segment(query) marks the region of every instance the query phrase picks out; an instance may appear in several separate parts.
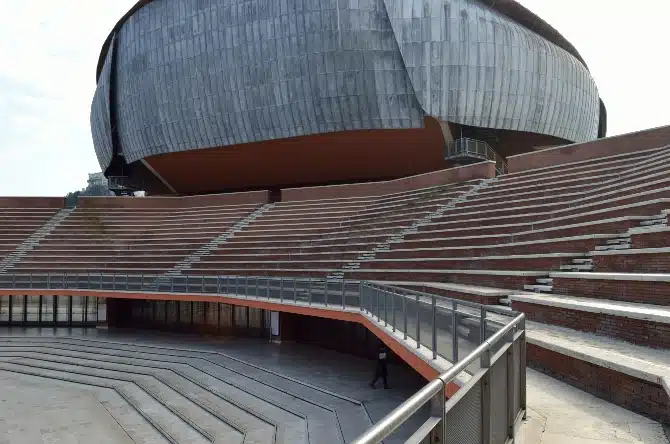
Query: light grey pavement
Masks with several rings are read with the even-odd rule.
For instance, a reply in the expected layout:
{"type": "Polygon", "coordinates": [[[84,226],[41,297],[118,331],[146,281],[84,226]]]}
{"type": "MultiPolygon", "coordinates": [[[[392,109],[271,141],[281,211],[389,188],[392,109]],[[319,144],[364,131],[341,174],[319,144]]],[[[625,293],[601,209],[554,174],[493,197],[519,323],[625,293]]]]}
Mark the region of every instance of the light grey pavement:
{"type": "MultiPolygon", "coordinates": [[[[349,442],[421,387],[426,382],[408,367],[392,365],[390,371],[391,390],[372,390],[368,386],[375,362],[310,346],[291,344],[273,344],[263,340],[237,338],[230,340],[148,332],[122,332],[91,329],[0,328],[0,375],[32,383],[45,381],[59,386],[63,392],[84,389],[96,394],[102,393],[130,403],[140,421],[117,421],[132,435],[160,428],[178,443],[208,441],[207,437],[216,437],[215,442],[243,442],[221,419],[225,418],[246,431],[244,443],[266,443],[272,436],[261,431],[269,424],[274,424],[278,444],[307,442],[314,443],[349,442]],[[154,422],[142,421],[142,413],[154,422]],[[259,430],[253,439],[253,430],[259,430]]],[[[418,426],[426,412],[422,413],[386,443],[403,442],[418,426]]],[[[133,438],[137,442],[165,442],[166,437],[154,432],[144,440],[133,438]]]]}
{"type": "Polygon", "coordinates": [[[528,419],[521,427],[517,444],[669,444],[668,439],[659,423],[607,402],[558,380],[531,369],[527,369],[527,389],[528,419]]]}

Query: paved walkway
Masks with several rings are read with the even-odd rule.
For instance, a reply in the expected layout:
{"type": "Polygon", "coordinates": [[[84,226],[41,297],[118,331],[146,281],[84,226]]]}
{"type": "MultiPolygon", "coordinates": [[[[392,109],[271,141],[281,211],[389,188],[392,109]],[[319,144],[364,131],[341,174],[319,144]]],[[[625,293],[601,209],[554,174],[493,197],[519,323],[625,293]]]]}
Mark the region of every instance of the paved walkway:
{"type": "Polygon", "coordinates": [[[528,419],[522,426],[517,444],[642,444],[669,444],[668,440],[661,425],[657,422],[616,406],[562,382],[528,368],[527,375],[527,391],[528,419]]]}

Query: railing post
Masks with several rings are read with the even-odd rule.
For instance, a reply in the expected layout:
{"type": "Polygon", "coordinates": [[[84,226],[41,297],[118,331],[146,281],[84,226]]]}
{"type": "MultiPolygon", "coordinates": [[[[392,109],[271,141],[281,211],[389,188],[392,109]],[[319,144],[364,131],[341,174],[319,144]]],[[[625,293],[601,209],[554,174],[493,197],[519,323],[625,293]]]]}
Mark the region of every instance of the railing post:
{"type": "Polygon", "coordinates": [[[428,442],[439,444],[446,444],[446,424],[445,420],[446,408],[446,383],[442,382],[442,386],[439,392],[431,399],[430,408],[430,413],[431,417],[436,417],[441,418],[441,420],[430,433],[428,442]]]}
{"type": "Polygon", "coordinates": [[[345,299],[346,297],[346,287],[345,280],[342,280],[342,309],[344,310],[346,307],[345,299]]]}
{"type": "Polygon", "coordinates": [[[279,289],[280,297],[280,301],[283,302],[283,277],[280,277],[280,284],[279,289]]]}
{"type": "Polygon", "coordinates": [[[457,328],[458,322],[457,302],[452,300],[452,364],[458,363],[458,332],[457,328]]]}
{"type": "Polygon", "coordinates": [[[329,287],[328,283],[328,279],[326,278],[324,282],[324,302],[326,307],[328,307],[328,287],[329,287]]]}
{"type": "Polygon", "coordinates": [[[249,282],[249,276],[247,275],[245,275],[244,288],[244,295],[248,297],[249,295],[250,297],[249,282]]]}
{"type": "Polygon", "coordinates": [[[361,312],[364,312],[365,310],[364,289],[364,285],[363,281],[360,281],[359,284],[359,299],[358,297],[359,303],[359,307],[361,312]]]}
{"type": "Polygon", "coordinates": [[[216,276],[217,294],[221,295],[221,287],[220,276],[218,275],[216,276]]]}
{"type": "Polygon", "coordinates": [[[384,326],[386,326],[388,325],[387,320],[388,319],[387,304],[388,292],[385,290],[383,290],[384,300],[384,326]]]}
{"type": "Polygon", "coordinates": [[[33,286],[32,285],[32,271],[29,275],[29,287],[31,290],[33,286]]]}
{"type": "Polygon", "coordinates": [[[432,295],[432,346],[433,350],[432,354],[434,359],[438,358],[437,357],[437,336],[436,313],[436,297],[432,295]]]}
{"type": "Polygon", "coordinates": [[[259,285],[258,280],[259,282],[259,277],[256,277],[255,280],[255,296],[258,300],[259,296],[259,285]]]}
{"type": "Polygon", "coordinates": [[[506,407],[507,411],[507,421],[508,429],[507,433],[509,438],[513,441],[515,434],[515,426],[516,412],[514,406],[515,376],[514,378],[514,364],[514,329],[510,330],[512,333],[512,341],[506,352],[506,371],[507,375],[506,388],[507,403],[506,407]]]}
{"type": "Polygon", "coordinates": [[[417,349],[420,349],[421,345],[420,340],[420,317],[421,319],[420,312],[420,301],[418,293],[416,296],[415,294],[417,320],[416,327],[416,335],[417,349]]]}
{"type": "Polygon", "coordinates": [[[487,313],[486,306],[482,305],[480,309],[480,340],[479,344],[482,344],[485,340],[486,342],[486,315],[487,313]]]}
{"type": "Polygon", "coordinates": [[[392,331],[395,332],[396,330],[396,315],[395,302],[395,298],[396,294],[395,293],[391,293],[391,301],[392,321],[392,331]]]}
{"type": "Polygon", "coordinates": [[[406,299],[407,299],[406,295],[402,294],[402,300],[403,320],[403,330],[404,340],[408,339],[407,338],[407,304],[406,299]]]}
{"type": "Polygon", "coordinates": [[[294,278],[293,285],[293,300],[294,304],[297,303],[297,278],[294,278]]]}
{"type": "Polygon", "coordinates": [[[312,279],[313,278],[309,277],[308,282],[308,304],[311,305],[312,303],[312,279]]]}
{"type": "Polygon", "coordinates": [[[204,274],[201,278],[201,293],[205,294],[205,277],[204,274]]]}

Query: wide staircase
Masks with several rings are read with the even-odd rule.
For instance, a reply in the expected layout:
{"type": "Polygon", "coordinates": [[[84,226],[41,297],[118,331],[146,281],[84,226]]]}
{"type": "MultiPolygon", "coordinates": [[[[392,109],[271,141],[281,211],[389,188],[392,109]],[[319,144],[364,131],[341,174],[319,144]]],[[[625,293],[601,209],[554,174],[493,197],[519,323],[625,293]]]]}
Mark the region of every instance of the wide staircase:
{"type": "Polygon", "coordinates": [[[244,221],[260,208],[262,204],[235,205],[170,208],[115,208],[95,207],[77,208],[40,242],[39,247],[30,251],[13,267],[13,271],[19,273],[137,273],[160,274],[168,273],[176,269],[180,272],[199,259],[197,255],[190,257],[201,249],[203,254],[207,253],[206,247],[214,240],[226,235],[231,236],[244,225],[244,221]],[[185,258],[190,258],[191,262],[185,263],[185,258]]]}
{"type": "Polygon", "coordinates": [[[419,226],[441,215],[470,193],[485,185],[486,181],[474,180],[465,182],[385,195],[380,197],[361,197],[293,202],[280,202],[252,222],[233,238],[228,240],[192,266],[189,274],[198,275],[305,276],[341,280],[347,271],[358,269],[360,264],[388,250],[391,244],[418,230],[419,226]]]}
{"type": "MultiPolygon", "coordinates": [[[[90,391],[135,443],[313,444],[349,442],[370,427],[372,420],[363,402],[301,381],[250,361],[209,348],[163,338],[158,344],[151,341],[77,337],[61,337],[10,335],[0,332],[0,381],[5,382],[9,377],[19,388],[47,382],[66,388],[90,391]]],[[[48,396],[51,385],[43,387],[43,393],[48,396]]],[[[404,435],[412,432],[410,427],[404,435]]]]}

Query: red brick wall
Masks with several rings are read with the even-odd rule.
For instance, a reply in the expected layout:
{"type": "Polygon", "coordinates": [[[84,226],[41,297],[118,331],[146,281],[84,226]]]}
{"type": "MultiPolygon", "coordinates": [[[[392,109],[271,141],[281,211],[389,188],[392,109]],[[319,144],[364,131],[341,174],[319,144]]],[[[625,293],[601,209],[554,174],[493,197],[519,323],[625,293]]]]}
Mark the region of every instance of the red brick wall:
{"type": "Polygon", "coordinates": [[[670,126],[666,126],[648,130],[571,145],[507,157],[508,171],[512,173],[550,166],[627,153],[655,148],[670,144],[670,126]]]}
{"type": "Polygon", "coordinates": [[[495,163],[490,161],[467,166],[448,169],[389,181],[317,187],[291,188],[282,190],[282,201],[299,201],[370,196],[376,196],[420,189],[440,185],[463,182],[469,180],[490,178],[495,177],[495,163]]]}
{"type": "Polygon", "coordinates": [[[593,261],[594,271],[603,272],[625,272],[648,273],[666,273],[670,272],[670,253],[650,253],[628,254],[600,255],[593,256],[593,261]]]}
{"type": "Polygon", "coordinates": [[[0,197],[0,208],[38,208],[42,209],[46,208],[51,209],[60,209],[65,207],[65,199],[62,197],[0,197]]]}
{"type": "Polygon", "coordinates": [[[637,249],[665,247],[670,245],[670,231],[662,231],[660,232],[652,232],[632,234],[631,237],[631,248],[637,249]]]}
{"type": "Polygon", "coordinates": [[[577,330],[621,339],[628,342],[651,347],[666,348],[670,347],[670,325],[649,321],[609,315],[601,313],[595,313],[573,310],[565,308],[534,304],[525,302],[513,301],[512,309],[525,312],[527,319],[553,325],[557,325],[577,330]]]}
{"type": "Polygon", "coordinates": [[[670,283],[658,281],[636,281],[614,280],[584,279],[553,277],[553,293],[562,294],[600,299],[608,299],[621,301],[647,303],[666,306],[670,305],[670,283]]]}
{"type": "Polygon", "coordinates": [[[248,192],[234,193],[211,195],[176,197],[162,197],[158,196],[138,197],[80,197],[78,205],[79,208],[115,208],[138,209],[161,208],[173,209],[174,208],[187,208],[205,206],[234,205],[251,204],[266,204],[269,200],[269,191],[254,191],[248,192]]]}
{"type": "Polygon", "coordinates": [[[527,344],[527,362],[530,367],[563,381],[605,400],[666,424],[670,424],[670,400],[663,387],[616,371],[583,361],[549,350],[545,349],[533,344],[527,344]]]}

